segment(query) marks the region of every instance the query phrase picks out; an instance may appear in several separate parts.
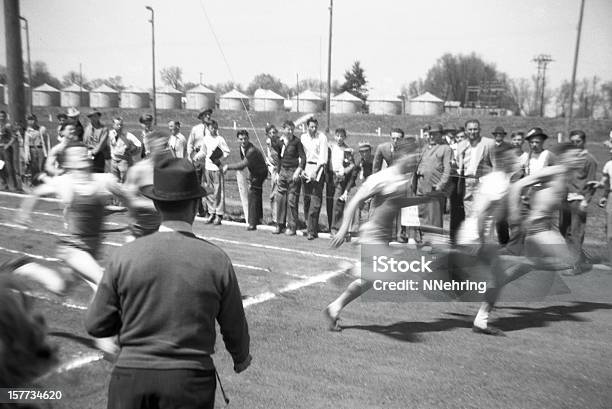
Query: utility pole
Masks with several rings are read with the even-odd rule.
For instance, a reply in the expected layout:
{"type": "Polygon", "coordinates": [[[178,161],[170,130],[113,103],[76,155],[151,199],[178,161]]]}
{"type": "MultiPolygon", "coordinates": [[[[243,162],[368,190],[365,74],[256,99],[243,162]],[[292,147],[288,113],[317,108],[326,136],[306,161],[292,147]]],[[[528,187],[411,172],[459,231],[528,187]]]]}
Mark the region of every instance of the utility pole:
{"type": "Polygon", "coordinates": [[[6,101],[9,108],[9,114],[12,122],[20,121],[25,124],[26,109],[24,87],[23,64],[23,56],[21,38],[20,15],[19,0],[4,0],[5,31],[6,39],[7,71],[8,101],[6,101]]]}
{"type": "Polygon", "coordinates": [[[300,91],[299,86],[299,73],[296,73],[296,112],[300,113],[299,108],[299,95],[300,91]]]}
{"type": "Polygon", "coordinates": [[[202,74],[204,73],[200,72],[199,75],[199,84],[202,85],[202,74]]]}
{"type": "Polygon", "coordinates": [[[577,37],[576,41],[574,58],[570,90],[569,103],[569,111],[566,115],[566,122],[565,126],[566,130],[566,135],[569,135],[573,113],[573,104],[575,88],[575,83],[579,52],[582,25],[585,2],[586,1],[582,0],[580,9],[578,25],[577,30],[577,37]]]}
{"type": "Polygon", "coordinates": [[[331,72],[332,50],[332,31],[333,9],[333,0],[330,0],[329,11],[329,33],[328,56],[327,89],[327,100],[326,105],[327,115],[327,124],[326,133],[328,133],[331,128],[331,72]]]}
{"type": "Polygon", "coordinates": [[[152,100],[153,106],[153,125],[157,125],[157,119],[156,98],[156,84],[155,80],[156,78],[155,59],[155,38],[154,31],[155,33],[154,26],[154,12],[153,8],[149,6],[145,6],[151,13],[151,19],[148,21],[151,23],[152,37],[152,76],[153,96],[152,100]]]}
{"type": "Polygon", "coordinates": [[[18,17],[25,23],[26,41],[27,48],[28,72],[28,80],[30,99],[30,113],[33,113],[33,93],[32,76],[31,65],[30,50],[29,31],[28,20],[22,16],[18,17]]]}
{"type": "Polygon", "coordinates": [[[540,116],[543,117],[544,115],[545,84],[546,75],[546,71],[548,63],[553,61],[550,55],[541,54],[535,57],[534,57],[532,61],[537,63],[537,68],[538,72],[537,76],[536,97],[536,102],[539,95],[540,102],[540,116]]]}

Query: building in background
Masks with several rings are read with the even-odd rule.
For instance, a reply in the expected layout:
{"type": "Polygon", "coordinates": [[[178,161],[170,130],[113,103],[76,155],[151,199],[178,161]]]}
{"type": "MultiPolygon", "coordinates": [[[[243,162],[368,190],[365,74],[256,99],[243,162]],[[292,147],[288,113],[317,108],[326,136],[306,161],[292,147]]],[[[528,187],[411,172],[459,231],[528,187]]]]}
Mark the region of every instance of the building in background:
{"type": "Polygon", "coordinates": [[[181,99],[183,93],[170,86],[166,86],[157,90],[156,99],[156,105],[157,109],[163,109],[167,110],[174,109],[181,109],[182,107],[181,99]]]}
{"type": "Polygon", "coordinates": [[[249,97],[238,90],[235,89],[225,94],[220,97],[220,102],[219,106],[221,110],[241,111],[245,109],[249,109],[249,97]]]}
{"type": "Polygon", "coordinates": [[[436,96],[426,91],[425,93],[413,98],[409,101],[407,114],[413,115],[426,116],[433,116],[442,114],[444,110],[444,101],[436,96]]]}
{"type": "Polygon", "coordinates": [[[150,108],[150,99],[151,97],[148,91],[137,87],[130,87],[123,90],[120,94],[120,108],[135,109],[146,108],[150,108]]]}
{"type": "Polygon", "coordinates": [[[89,92],[90,94],[90,106],[94,108],[117,108],[119,105],[119,92],[112,88],[104,84],[89,92]]]}
{"type": "Polygon", "coordinates": [[[196,110],[215,109],[216,107],[216,93],[212,90],[201,84],[191,89],[186,91],[186,109],[196,110]]]}
{"type": "Polygon", "coordinates": [[[402,100],[396,96],[386,95],[382,93],[377,93],[375,92],[368,96],[368,111],[370,114],[383,115],[398,115],[402,113],[402,100]]]}
{"type": "Polygon", "coordinates": [[[62,89],[61,92],[60,102],[62,107],[89,107],[89,91],[85,88],[74,83],[62,89]]]}
{"type": "Polygon", "coordinates": [[[324,105],[324,101],[321,97],[310,90],[305,90],[297,96],[291,98],[292,105],[291,110],[292,112],[309,113],[318,113],[322,111],[324,105]]]}
{"type": "Polygon", "coordinates": [[[284,104],[285,98],[271,90],[261,89],[262,88],[255,90],[253,97],[251,101],[251,106],[254,111],[263,112],[271,112],[284,111],[284,104]]]}
{"type": "Polygon", "coordinates": [[[61,92],[56,88],[46,83],[40,86],[33,89],[33,106],[40,107],[56,107],[60,106],[61,92]]]}

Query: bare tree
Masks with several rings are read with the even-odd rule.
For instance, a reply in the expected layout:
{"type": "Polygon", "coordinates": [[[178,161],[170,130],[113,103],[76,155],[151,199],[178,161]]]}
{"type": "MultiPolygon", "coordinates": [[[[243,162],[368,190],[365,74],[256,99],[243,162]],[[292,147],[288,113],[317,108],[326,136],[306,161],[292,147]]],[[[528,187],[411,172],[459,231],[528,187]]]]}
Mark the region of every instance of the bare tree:
{"type": "Polygon", "coordinates": [[[168,86],[183,92],[182,68],[175,66],[169,66],[171,67],[166,67],[160,70],[160,74],[162,82],[168,86]]]}

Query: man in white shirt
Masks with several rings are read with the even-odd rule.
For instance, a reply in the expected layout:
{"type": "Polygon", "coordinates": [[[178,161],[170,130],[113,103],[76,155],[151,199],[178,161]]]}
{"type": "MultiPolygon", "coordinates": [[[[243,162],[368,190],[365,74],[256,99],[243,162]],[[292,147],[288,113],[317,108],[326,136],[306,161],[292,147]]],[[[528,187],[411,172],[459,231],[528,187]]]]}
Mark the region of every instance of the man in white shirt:
{"type": "Polygon", "coordinates": [[[180,158],[186,157],[186,149],[187,141],[184,135],[180,131],[180,122],[177,120],[172,120],[168,122],[168,126],[171,134],[168,142],[168,146],[173,153],[175,157],[180,158]]]}
{"type": "MultiPolygon", "coordinates": [[[[204,183],[204,162],[198,162],[193,160],[193,158],[200,150],[204,149],[203,140],[204,136],[209,134],[207,125],[211,119],[212,111],[210,108],[199,113],[197,117],[201,122],[200,124],[196,125],[192,128],[187,141],[186,151],[187,159],[193,162],[193,163],[196,168],[197,175],[203,185],[204,183]]],[[[204,199],[201,199],[198,207],[198,211],[197,215],[200,217],[206,217],[206,210],[202,203],[204,199]]]]}
{"type": "Polygon", "coordinates": [[[322,193],[324,181],[324,174],[328,159],[328,146],[326,134],[318,131],[318,122],[313,116],[307,120],[307,132],[301,135],[300,139],[305,151],[306,157],[306,166],[304,172],[304,214],[306,219],[308,240],[314,240],[318,235],[318,223],[322,200],[322,193]]]}
{"type": "Polygon", "coordinates": [[[142,144],[135,135],[125,130],[123,126],[123,120],[120,116],[113,119],[113,128],[109,133],[109,137],[108,141],[111,155],[111,173],[117,178],[120,183],[124,183],[128,168],[133,165],[133,156],[142,150],[142,144]]]}
{"type": "Polygon", "coordinates": [[[193,159],[196,163],[204,161],[204,181],[210,193],[205,199],[208,210],[209,216],[206,223],[211,224],[220,225],[224,215],[225,209],[224,180],[224,176],[220,166],[221,160],[229,156],[230,150],[224,138],[218,134],[218,123],[214,120],[210,120],[208,127],[208,134],[203,137],[202,142],[202,149],[194,155],[193,159]]]}

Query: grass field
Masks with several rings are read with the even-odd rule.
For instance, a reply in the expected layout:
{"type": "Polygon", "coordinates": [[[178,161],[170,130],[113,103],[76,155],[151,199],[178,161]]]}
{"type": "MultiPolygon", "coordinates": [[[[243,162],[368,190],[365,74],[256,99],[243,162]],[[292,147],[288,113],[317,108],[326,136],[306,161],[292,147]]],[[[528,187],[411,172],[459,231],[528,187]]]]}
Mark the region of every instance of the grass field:
{"type": "MultiPolygon", "coordinates": [[[[609,343],[612,336],[612,271],[597,266],[585,275],[563,279],[573,293],[531,303],[505,302],[495,312],[495,325],[507,332],[507,338],[488,337],[471,333],[470,326],[478,304],[441,302],[379,302],[357,301],[349,306],[343,316],[343,333],[329,333],[321,311],[351,280],[340,272],[346,263],[359,257],[359,248],[348,243],[338,250],[330,250],[326,240],[307,241],[301,237],[274,236],[265,231],[245,232],[244,226],[231,225],[215,226],[205,225],[198,219],[195,224],[195,231],[227,252],[234,262],[242,292],[251,334],[253,366],[241,375],[233,374],[231,360],[219,339],[214,358],[233,408],[609,408],[612,400],[612,348],[609,343]]],[[[88,342],[82,322],[91,291],[82,284],[66,299],[60,299],[35,287],[36,308],[46,315],[52,341],[59,346],[63,366],[41,380],[42,387],[62,390],[64,398],[53,407],[75,409],[105,407],[111,365],[88,342]]],[[[55,241],[64,229],[58,202],[42,201],[33,215],[32,227],[25,230],[12,223],[22,197],[0,193],[0,263],[22,253],[42,258],[42,263],[53,263],[55,241]]],[[[593,254],[603,253],[602,214],[591,214],[588,225],[587,247],[593,254]]],[[[123,241],[123,233],[107,233],[102,257],[105,261],[123,241]]],[[[116,214],[108,217],[108,222],[125,225],[126,215],[116,214]]],[[[225,407],[218,390],[216,407],[225,407]]]]}

